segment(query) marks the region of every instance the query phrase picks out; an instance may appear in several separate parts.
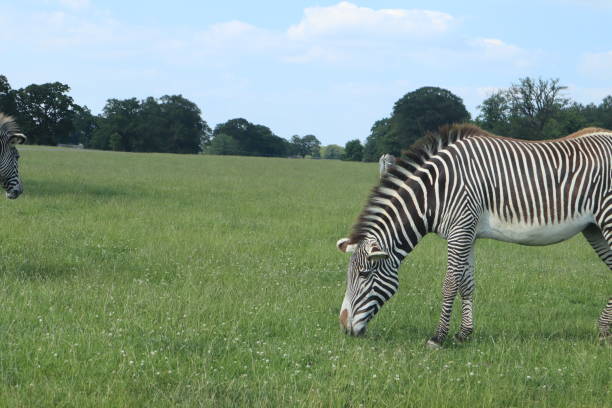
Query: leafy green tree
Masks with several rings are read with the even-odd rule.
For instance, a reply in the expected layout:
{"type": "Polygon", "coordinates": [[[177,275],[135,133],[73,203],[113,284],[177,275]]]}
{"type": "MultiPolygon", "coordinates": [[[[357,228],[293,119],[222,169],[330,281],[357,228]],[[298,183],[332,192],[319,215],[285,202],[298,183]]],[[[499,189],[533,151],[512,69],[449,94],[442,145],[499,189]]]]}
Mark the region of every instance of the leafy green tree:
{"type": "Polygon", "coordinates": [[[309,154],[308,148],[301,137],[297,135],[293,135],[290,140],[290,154],[294,156],[298,156],[303,157],[309,154]]]}
{"type": "Polygon", "coordinates": [[[480,113],[476,120],[477,125],[495,134],[504,135],[508,135],[510,131],[510,121],[511,111],[509,102],[505,91],[498,91],[483,101],[483,103],[478,106],[480,113]]]}
{"type": "Polygon", "coordinates": [[[501,135],[531,140],[559,137],[573,132],[592,123],[596,113],[593,105],[585,107],[579,104],[573,103],[561,94],[567,87],[560,85],[558,79],[545,80],[541,79],[521,78],[518,83],[514,84],[508,89],[498,91],[485,100],[479,107],[480,113],[476,120],[477,124],[487,130],[501,135]],[[590,120],[589,116],[594,116],[590,120]]]}
{"type": "Polygon", "coordinates": [[[214,137],[211,143],[207,145],[206,153],[216,155],[240,155],[241,153],[239,145],[237,141],[229,135],[222,133],[214,137]]]}
{"type": "Polygon", "coordinates": [[[603,99],[602,103],[598,107],[598,114],[600,126],[608,129],[612,129],[612,94],[603,99]]]}
{"type": "Polygon", "coordinates": [[[97,126],[96,116],[93,115],[87,106],[82,107],[75,105],[74,113],[72,118],[73,126],[73,130],[65,142],[72,144],[81,144],[84,146],[89,146],[93,133],[97,126]]]}
{"type": "Polygon", "coordinates": [[[108,150],[133,151],[132,145],[138,137],[140,103],[136,98],[124,99],[126,100],[113,99],[109,99],[103,109],[103,111],[98,123],[98,127],[93,133],[90,147],[97,149],[108,150]],[[111,143],[111,135],[112,137],[112,146],[111,143]]]}
{"type": "Polygon", "coordinates": [[[345,151],[343,159],[349,161],[362,161],[363,157],[363,147],[359,139],[355,139],[347,142],[344,149],[345,151]]]}
{"type": "Polygon", "coordinates": [[[558,124],[558,130],[555,132],[549,132],[545,126],[544,134],[549,134],[557,136],[562,136],[567,135],[589,126],[599,126],[596,120],[589,119],[589,111],[596,108],[593,104],[585,106],[574,102],[570,105],[560,110],[557,114],[557,118],[550,121],[558,124]]]}
{"type": "Polygon", "coordinates": [[[331,145],[324,146],[320,149],[321,153],[320,157],[324,159],[338,159],[336,160],[342,159],[345,153],[344,149],[340,146],[335,144],[331,144],[331,145]]]}
{"type": "Polygon", "coordinates": [[[12,89],[5,75],[0,75],[0,113],[13,116],[16,114],[16,110],[15,93],[12,89]]]}
{"type": "Polygon", "coordinates": [[[319,140],[313,135],[309,134],[302,138],[302,142],[304,143],[306,152],[314,158],[320,158],[320,148],[321,144],[319,140]]]}
{"type": "Polygon", "coordinates": [[[55,145],[59,142],[67,140],[74,127],[72,120],[77,106],[68,94],[70,87],[59,82],[40,84],[32,84],[15,92],[16,116],[21,129],[27,136],[30,143],[37,144],[55,145]]]}
{"type": "Polygon", "coordinates": [[[166,126],[169,131],[165,138],[166,151],[170,151],[176,153],[195,153],[199,152],[210,142],[211,130],[207,123],[201,118],[201,111],[196,104],[180,95],[165,95],[160,98],[160,104],[161,114],[166,120],[166,126]]]}
{"type": "Polygon", "coordinates": [[[179,95],[166,95],[158,99],[149,97],[142,101],[132,98],[123,100],[113,99],[108,100],[93,132],[90,141],[90,147],[101,149],[108,149],[126,151],[147,152],[198,153],[208,142],[210,138],[210,129],[205,121],[201,117],[201,113],[198,107],[192,102],[179,95]]]}
{"type": "Polygon", "coordinates": [[[122,151],[122,150],[124,146],[123,142],[123,138],[118,132],[114,132],[110,135],[109,140],[109,146],[111,150],[116,151],[122,151]]]}
{"type": "Polygon", "coordinates": [[[397,150],[391,145],[393,145],[390,141],[390,118],[385,118],[375,122],[372,127],[370,135],[367,137],[363,152],[363,160],[367,162],[374,162],[378,161],[380,156],[385,153],[391,152],[397,150]]]}
{"type": "Polygon", "coordinates": [[[442,125],[468,121],[470,117],[461,99],[448,90],[436,87],[423,87],[405,95],[395,103],[390,125],[391,142],[386,153],[399,154],[401,149],[407,148],[428,132],[437,130],[442,125]]]}
{"type": "Polygon", "coordinates": [[[291,155],[304,157],[309,156],[317,158],[320,157],[320,141],[313,135],[307,135],[303,137],[297,135],[293,135],[290,141],[290,147],[289,151],[291,155]]]}
{"type": "MultiPolygon", "coordinates": [[[[289,155],[290,143],[283,139],[277,136],[266,126],[253,124],[242,118],[236,118],[217,125],[213,132],[211,146],[215,144],[215,139],[220,135],[225,135],[223,139],[232,138],[236,144],[232,144],[235,154],[261,156],[274,156],[281,157],[289,155]]],[[[210,153],[215,150],[206,149],[206,153],[210,153]]],[[[223,142],[227,144],[227,139],[223,142]]]]}
{"type": "Polygon", "coordinates": [[[557,121],[561,111],[568,106],[569,100],[562,96],[561,92],[567,88],[559,84],[559,79],[546,80],[540,79],[536,80],[527,77],[519,79],[519,83],[511,86],[506,92],[506,97],[510,106],[511,115],[510,120],[513,132],[521,132],[512,136],[530,139],[540,139],[561,136],[555,132],[550,130],[560,128],[549,123],[553,119],[557,121]],[[548,132],[543,131],[548,125],[548,132]]]}

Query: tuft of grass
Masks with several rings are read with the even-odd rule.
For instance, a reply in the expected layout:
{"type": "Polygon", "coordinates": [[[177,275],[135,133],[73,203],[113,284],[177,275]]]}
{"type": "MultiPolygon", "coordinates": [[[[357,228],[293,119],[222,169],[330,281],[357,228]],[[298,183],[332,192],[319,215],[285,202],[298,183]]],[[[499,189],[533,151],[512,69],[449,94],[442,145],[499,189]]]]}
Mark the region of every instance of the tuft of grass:
{"type": "MultiPolygon", "coordinates": [[[[357,407],[362,406],[475,407],[588,407],[609,405],[612,380],[612,349],[596,343],[596,319],[612,290],[609,271],[581,237],[546,248],[521,247],[492,241],[477,242],[476,330],[471,342],[432,352],[423,345],[434,329],[439,315],[446,251],[445,241],[428,236],[406,260],[400,272],[400,290],[371,323],[365,338],[346,338],[338,328],[338,311],[344,292],[348,259],[335,249],[335,241],[348,233],[378,175],[376,165],[325,161],[72,151],[29,148],[22,151],[21,168],[26,193],[17,201],[0,200],[5,229],[0,252],[0,406],[21,407],[69,406],[96,407],[141,406],[357,407]]],[[[453,329],[459,324],[456,312],[453,329]]]]}

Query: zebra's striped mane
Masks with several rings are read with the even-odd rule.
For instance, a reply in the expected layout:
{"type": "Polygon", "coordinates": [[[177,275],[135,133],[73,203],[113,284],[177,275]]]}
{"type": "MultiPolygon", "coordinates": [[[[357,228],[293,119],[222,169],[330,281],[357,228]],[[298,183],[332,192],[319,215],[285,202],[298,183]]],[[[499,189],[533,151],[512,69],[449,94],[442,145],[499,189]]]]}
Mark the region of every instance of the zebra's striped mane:
{"type": "Polygon", "coordinates": [[[423,137],[416,141],[412,146],[407,149],[403,150],[400,162],[404,168],[411,170],[409,165],[417,164],[419,166],[431,157],[443,149],[459,140],[465,139],[475,135],[484,136],[495,137],[495,136],[481,129],[477,126],[470,124],[455,124],[453,125],[445,125],[439,128],[437,132],[429,132],[423,137]]]}
{"type": "Polygon", "coordinates": [[[13,117],[0,113],[0,135],[7,135],[10,133],[18,133],[19,129],[13,117]]]}
{"type": "Polygon", "coordinates": [[[371,214],[370,208],[375,207],[380,207],[379,200],[382,197],[388,195],[383,193],[382,189],[392,189],[396,190],[400,187],[390,180],[395,179],[406,179],[406,172],[413,173],[425,163],[430,158],[445,148],[460,140],[475,136],[499,137],[485,131],[474,125],[470,124],[455,124],[453,125],[445,125],[439,128],[438,132],[429,132],[410,147],[402,152],[402,156],[396,160],[395,165],[391,166],[378,185],[374,187],[370,194],[367,202],[357,221],[354,225],[349,239],[351,243],[356,243],[362,240],[366,235],[369,229],[370,220],[368,219],[371,214]]]}

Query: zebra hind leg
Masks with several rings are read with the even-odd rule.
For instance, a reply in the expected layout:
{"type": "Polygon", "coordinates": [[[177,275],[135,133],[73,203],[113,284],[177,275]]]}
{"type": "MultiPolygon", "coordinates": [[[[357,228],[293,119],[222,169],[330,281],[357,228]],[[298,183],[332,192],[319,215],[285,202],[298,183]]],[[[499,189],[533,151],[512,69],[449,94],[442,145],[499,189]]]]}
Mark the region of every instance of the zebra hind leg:
{"type": "MultiPolygon", "coordinates": [[[[612,228],[603,228],[601,229],[594,225],[590,225],[582,233],[598,255],[607,266],[612,270],[612,228]]],[[[599,336],[601,341],[608,341],[612,338],[611,334],[612,326],[612,297],[610,297],[598,320],[599,336]]]]}

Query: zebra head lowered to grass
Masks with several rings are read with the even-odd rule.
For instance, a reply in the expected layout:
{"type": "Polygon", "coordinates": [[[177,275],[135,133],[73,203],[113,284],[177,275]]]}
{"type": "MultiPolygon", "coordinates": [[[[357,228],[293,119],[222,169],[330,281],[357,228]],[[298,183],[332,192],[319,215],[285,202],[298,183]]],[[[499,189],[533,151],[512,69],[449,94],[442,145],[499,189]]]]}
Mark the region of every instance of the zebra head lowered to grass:
{"type": "MultiPolygon", "coordinates": [[[[561,139],[542,141],[524,141],[492,135],[472,125],[443,126],[437,133],[428,135],[416,143],[387,172],[373,191],[349,238],[338,240],[337,247],[344,252],[351,252],[346,290],[340,313],[340,324],[348,334],[357,335],[364,333],[367,324],[398,288],[398,269],[401,262],[427,233],[434,232],[448,240],[448,266],[443,285],[442,311],[437,329],[427,344],[431,347],[440,347],[448,334],[452,304],[458,292],[461,298],[461,325],[455,339],[465,341],[473,331],[472,298],[474,290],[474,243],[477,238],[488,238],[527,245],[546,245],[564,241],[581,231],[602,260],[612,270],[612,130],[588,128],[561,139]]],[[[612,322],[612,296],[598,319],[600,338],[609,339],[612,322]]]]}
{"type": "Polygon", "coordinates": [[[10,199],[16,199],[23,191],[23,189],[18,170],[18,165],[19,153],[15,146],[26,142],[26,136],[21,133],[12,117],[0,113],[0,180],[6,192],[6,197],[10,199]]]}

